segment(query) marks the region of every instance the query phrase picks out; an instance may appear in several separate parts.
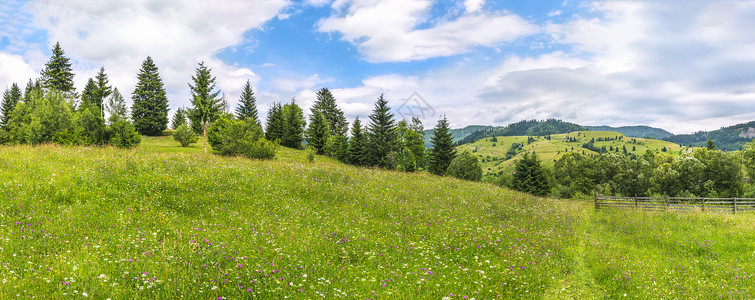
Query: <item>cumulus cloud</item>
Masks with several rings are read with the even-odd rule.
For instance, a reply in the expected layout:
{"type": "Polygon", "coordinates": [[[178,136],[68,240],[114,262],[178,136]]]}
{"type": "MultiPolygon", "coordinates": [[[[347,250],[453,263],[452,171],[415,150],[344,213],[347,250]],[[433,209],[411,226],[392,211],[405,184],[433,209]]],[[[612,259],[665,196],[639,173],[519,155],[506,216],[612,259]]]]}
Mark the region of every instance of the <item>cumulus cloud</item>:
{"type": "Polygon", "coordinates": [[[30,78],[37,78],[37,73],[32,68],[24,59],[22,56],[4,53],[0,53],[0,89],[3,90],[10,87],[12,83],[17,83],[22,90],[30,78]]]}
{"type": "Polygon", "coordinates": [[[436,23],[426,28],[417,28],[429,21],[428,16],[433,3],[427,0],[353,0],[351,1],[336,1],[333,6],[337,13],[318,22],[317,29],[322,32],[335,32],[340,34],[342,39],[356,45],[365,59],[371,62],[400,62],[420,60],[436,57],[450,56],[467,52],[473,47],[484,46],[496,46],[537,32],[537,27],[517,15],[504,12],[479,12],[482,6],[482,1],[470,1],[467,5],[467,13],[455,19],[436,23]]]}

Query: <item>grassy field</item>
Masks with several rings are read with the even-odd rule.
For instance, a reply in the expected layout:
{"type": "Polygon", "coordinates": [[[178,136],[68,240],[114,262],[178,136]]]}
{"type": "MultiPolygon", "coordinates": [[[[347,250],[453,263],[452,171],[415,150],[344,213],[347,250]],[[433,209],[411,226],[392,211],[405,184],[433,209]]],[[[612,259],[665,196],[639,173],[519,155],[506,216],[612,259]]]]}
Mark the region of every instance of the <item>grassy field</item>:
{"type": "Polygon", "coordinates": [[[642,156],[647,150],[660,151],[665,147],[668,153],[676,155],[682,150],[682,146],[665,141],[652,139],[633,138],[614,132],[588,131],[582,131],[565,134],[552,135],[550,140],[543,137],[534,137],[535,141],[528,144],[528,136],[508,136],[496,137],[498,141],[494,143],[490,138],[477,141],[477,142],[460,146],[459,151],[465,151],[473,152],[483,161],[483,174],[496,174],[500,172],[508,173],[514,170],[514,162],[520,158],[523,152],[508,160],[505,159],[507,152],[513,143],[518,143],[524,145],[524,151],[535,151],[545,167],[552,167],[556,160],[560,159],[565,153],[578,152],[588,155],[597,153],[588,149],[582,148],[583,144],[588,142],[592,139],[621,137],[621,140],[594,142],[595,147],[600,148],[604,146],[608,149],[614,148],[623,153],[623,147],[627,147],[627,152],[642,156]],[[567,137],[576,138],[576,142],[568,142],[567,137]]]}
{"type": "Polygon", "coordinates": [[[318,156],[315,163],[307,163],[303,152],[283,148],[274,161],[261,161],[202,154],[201,143],[185,149],[167,137],[143,138],[143,144],[135,150],[50,146],[0,148],[0,298],[44,298],[91,297],[96,299],[179,298],[391,298],[466,299],[515,298],[584,299],[611,298],[749,298],[754,296],[755,244],[755,218],[751,215],[672,214],[623,211],[593,210],[590,202],[543,199],[487,185],[418,173],[412,174],[351,167],[318,156]]]}

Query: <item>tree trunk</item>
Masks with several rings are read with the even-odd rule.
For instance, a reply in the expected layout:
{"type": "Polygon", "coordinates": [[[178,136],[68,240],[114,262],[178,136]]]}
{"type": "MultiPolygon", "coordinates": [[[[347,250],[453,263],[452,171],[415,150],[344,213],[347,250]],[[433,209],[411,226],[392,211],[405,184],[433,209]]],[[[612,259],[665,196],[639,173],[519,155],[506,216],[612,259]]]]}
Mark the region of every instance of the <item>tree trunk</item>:
{"type": "Polygon", "coordinates": [[[204,146],[204,153],[207,153],[207,122],[203,122],[203,128],[204,146]]]}

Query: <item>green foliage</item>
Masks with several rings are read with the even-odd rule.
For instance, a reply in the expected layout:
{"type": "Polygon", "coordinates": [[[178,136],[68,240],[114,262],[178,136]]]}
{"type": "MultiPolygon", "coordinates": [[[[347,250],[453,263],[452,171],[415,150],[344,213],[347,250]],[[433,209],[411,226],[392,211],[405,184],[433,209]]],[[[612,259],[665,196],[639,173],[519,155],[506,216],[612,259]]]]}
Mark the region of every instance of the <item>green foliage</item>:
{"type": "Polygon", "coordinates": [[[185,123],[179,125],[175,130],[173,134],[173,138],[180,143],[182,147],[186,147],[192,144],[198,142],[195,134],[185,123]]]}
{"type": "Polygon", "coordinates": [[[328,137],[325,146],[324,151],[327,156],[337,159],[339,161],[346,162],[348,158],[348,138],[342,135],[332,135],[328,137]]]}
{"type": "Polygon", "coordinates": [[[512,179],[512,187],[516,190],[540,196],[546,196],[550,191],[550,185],[545,171],[540,164],[540,162],[535,153],[531,153],[526,152],[516,163],[516,169],[512,179]]]}
{"type": "Polygon", "coordinates": [[[315,157],[317,153],[316,148],[315,150],[313,146],[312,148],[311,146],[306,148],[306,153],[307,161],[310,163],[314,163],[315,161],[315,157]]]}
{"type": "Polygon", "coordinates": [[[195,74],[192,78],[193,85],[189,84],[192,96],[191,102],[193,107],[188,110],[188,117],[191,122],[192,129],[197,133],[202,133],[209,124],[220,118],[220,114],[222,113],[223,105],[222,99],[219,97],[220,91],[216,89],[215,82],[216,78],[211,73],[211,69],[204,65],[204,62],[200,62],[195,74]]]}
{"type": "Polygon", "coordinates": [[[82,110],[87,108],[94,104],[96,100],[95,95],[97,87],[95,81],[90,77],[81,95],[81,102],[78,109],[82,110]]]}
{"type": "Polygon", "coordinates": [[[173,116],[171,125],[172,129],[176,130],[182,125],[188,125],[187,116],[187,111],[185,108],[179,107],[173,116]]]}
{"type": "Polygon", "coordinates": [[[446,174],[460,179],[472,181],[480,181],[482,177],[482,171],[481,166],[476,156],[466,151],[464,151],[453,159],[446,171],[446,174]]]}
{"type": "Polygon", "coordinates": [[[365,160],[367,155],[366,142],[366,138],[363,133],[363,129],[358,116],[352,125],[351,134],[351,139],[349,140],[348,151],[348,161],[349,163],[357,166],[361,166],[365,165],[365,160]]]}
{"type": "Polygon", "coordinates": [[[325,117],[331,136],[342,135],[340,136],[345,136],[348,129],[348,124],[342,110],[337,106],[336,101],[331,92],[327,88],[323,88],[316,93],[317,99],[312,108],[311,120],[314,116],[314,111],[319,111],[325,117]]]}
{"type": "Polygon", "coordinates": [[[395,166],[395,156],[396,138],[396,123],[394,119],[394,115],[390,112],[390,108],[387,101],[381,93],[378,99],[371,115],[369,116],[370,122],[368,126],[367,141],[367,145],[368,154],[365,161],[367,165],[376,166],[392,170],[395,166]]]}
{"type": "Polygon", "coordinates": [[[577,131],[583,131],[587,130],[585,127],[575,124],[555,119],[549,119],[544,121],[530,120],[525,120],[515,123],[510,124],[504,127],[494,127],[484,128],[468,135],[458,142],[460,144],[468,144],[487,137],[504,136],[542,136],[567,133],[577,131]]]}
{"type": "Polygon", "coordinates": [[[285,115],[282,107],[280,103],[273,103],[272,108],[268,111],[265,134],[266,138],[271,141],[281,141],[285,133],[285,129],[286,123],[285,115]]]}
{"type": "Polygon", "coordinates": [[[138,77],[138,82],[132,94],[132,106],[131,113],[135,128],[140,134],[147,135],[158,135],[167,128],[168,120],[168,102],[162,80],[160,77],[158,69],[149,55],[142,64],[138,77]]]}
{"type": "Polygon", "coordinates": [[[281,141],[281,145],[287,147],[297,149],[301,149],[305,124],[305,120],[301,108],[296,104],[293,98],[291,103],[283,106],[283,114],[285,118],[284,129],[284,133],[281,141]]]}
{"type": "Polygon", "coordinates": [[[414,117],[410,126],[405,120],[399,121],[397,128],[396,156],[397,164],[397,169],[404,171],[411,172],[426,168],[425,159],[425,154],[426,150],[424,146],[423,138],[424,130],[421,121],[414,117]]]}
{"type": "Polygon", "coordinates": [[[706,148],[709,150],[717,150],[717,149],[716,145],[714,141],[710,139],[708,139],[708,141],[706,143],[706,148]]]}
{"type": "Polygon", "coordinates": [[[214,123],[210,131],[214,134],[207,136],[215,141],[210,141],[214,150],[223,155],[242,155],[249,158],[264,159],[273,159],[277,150],[277,145],[265,139],[261,127],[250,119],[246,121],[221,119],[214,123]]]}
{"type": "Polygon", "coordinates": [[[21,91],[17,84],[13,83],[10,88],[6,90],[3,94],[2,102],[0,104],[0,130],[4,131],[7,130],[7,126],[11,118],[11,115],[17,103],[21,102],[22,96],[21,91]]]}
{"type": "Polygon", "coordinates": [[[565,198],[572,198],[578,193],[585,195],[591,194],[595,188],[595,165],[592,159],[575,152],[565,153],[555,164],[553,170],[554,176],[558,183],[557,189],[560,197],[565,198]]]}
{"type": "Polygon", "coordinates": [[[101,117],[104,119],[105,104],[105,100],[112,94],[113,90],[111,86],[109,86],[109,80],[107,75],[106,75],[104,67],[101,68],[95,78],[96,84],[96,88],[93,97],[94,102],[102,113],[101,117]]]}
{"type": "Polygon", "coordinates": [[[451,134],[449,132],[449,125],[445,115],[444,115],[442,119],[438,121],[433,134],[434,134],[432,141],[433,147],[430,151],[428,166],[428,172],[439,175],[445,174],[448,167],[456,156],[456,150],[451,138],[451,134]]]}
{"type": "Polygon", "coordinates": [[[256,123],[260,124],[256,103],[256,98],[253,91],[248,79],[242,91],[236,111],[236,115],[239,120],[245,120],[248,118],[252,119],[256,123]]]}
{"type": "Polygon", "coordinates": [[[607,131],[616,132],[624,135],[628,137],[641,138],[662,139],[667,138],[673,136],[673,134],[663,129],[646,126],[623,126],[619,127],[603,126],[585,126],[588,130],[593,131],[607,131]]]}
{"type": "Polygon", "coordinates": [[[691,134],[685,134],[675,135],[664,139],[664,140],[687,146],[696,147],[708,147],[708,140],[715,141],[716,148],[726,151],[736,151],[741,149],[744,145],[752,140],[752,136],[748,132],[751,128],[755,128],[755,121],[726,127],[712,131],[702,131],[691,134]]]}
{"type": "Polygon", "coordinates": [[[755,167],[755,138],[752,142],[745,144],[742,149],[742,156],[744,165],[751,182],[755,182],[755,167]]]}
{"type": "Polygon", "coordinates": [[[316,150],[318,154],[322,155],[325,154],[325,147],[330,134],[327,121],[322,113],[318,110],[314,110],[313,113],[312,120],[310,120],[310,124],[306,132],[307,143],[316,150]]]}
{"type": "Polygon", "coordinates": [[[74,75],[72,71],[72,63],[70,62],[70,58],[66,57],[64,52],[57,41],[52,50],[52,55],[41,72],[41,84],[47,92],[57,92],[62,94],[67,99],[71,100],[77,98],[73,80],[74,75]]]}
{"type": "Polygon", "coordinates": [[[109,115],[109,121],[111,124],[118,120],[129,120],[129,114],[128,109],[125,103],[125,100],[117,88],[114,88],[111,95],[106,104],[106,109],[109,115]]]}
{"type": "Polygon", "coordinates": [[[110,144],[116,147],[123,148],[132,148],[138,145],[141,141],[141,137],[137,131],[134,125],[130,122],[124,119],[118,119],[114,120],[108,130],[110,138],[109,141],[110,144]]]}
{"type": "Polygon", "coordinates": [[[74,116],[74,125],[75,127],[74,134],[77,140],[73,144],[90,145],[102,145],[108,142],[108,137],[104,121],[101,117],[101,114],[95,103],[90,103],[89,105],[80,109],[74,116]]]}

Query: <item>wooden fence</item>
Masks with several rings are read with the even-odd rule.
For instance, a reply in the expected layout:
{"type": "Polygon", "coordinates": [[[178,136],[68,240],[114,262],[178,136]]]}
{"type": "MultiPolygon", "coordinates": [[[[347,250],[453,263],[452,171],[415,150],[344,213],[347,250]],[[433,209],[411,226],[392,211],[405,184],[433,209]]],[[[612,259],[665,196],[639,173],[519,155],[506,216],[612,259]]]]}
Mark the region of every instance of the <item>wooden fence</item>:
{"type": "Polygon", "coordinates": [[[640,209],[648,211],[663,211],[680,212],[687,211],[730,212],[734,214],[740,212],[755,211],[755,198],[706,198],[700,197],[696,198],[678,197],[628,197],[606,196],[600,196],[595,192],[595,209],[612,208],[627,209],[625,208],[640,209]]]}

